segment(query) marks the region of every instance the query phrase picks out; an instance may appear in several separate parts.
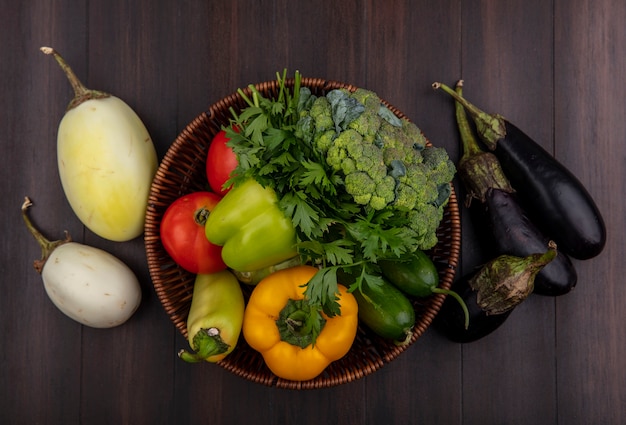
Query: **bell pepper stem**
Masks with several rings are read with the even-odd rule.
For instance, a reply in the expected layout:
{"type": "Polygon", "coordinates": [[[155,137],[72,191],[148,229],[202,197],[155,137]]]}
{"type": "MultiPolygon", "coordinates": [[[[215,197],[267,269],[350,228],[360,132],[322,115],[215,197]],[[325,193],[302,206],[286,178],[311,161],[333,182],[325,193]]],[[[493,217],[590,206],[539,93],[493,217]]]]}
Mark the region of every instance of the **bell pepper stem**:
{"type": "Polygon", "coordinates": [[[197,363],[206,360],[210,357],[221,354],[227,351],[230,346],[222,340],[219,329],[215,328],[203,328],[197,332],[193,339],[193,347],[196,352],[192,353],[182,349],[178,354],[181,359],[189,363],[197,363]]]}
{"type": "Polygon", "coordinates": [[[326,321],[317,308],[309,305],[306,300],[297,300],[289,299],[286,304],[280,312],[278,318],[275,323],[278,328],[281,340],[293,345],[304,348],[310,345],[315,346],[315,340],[325,325],[326,321]]]}
{"type": "Polygon", "coordinates": [[[313,325],[311,318],[310,319],[311,312],[306,312],[302,310],[297,310],[284,320],[286,324],[292,333],[300,335],[307,335],[311,333],[313,325]]]}
{"type": "Polygon", "coordinates": [[[260,270],[250,271],[245,272],[233,270],[233,272],[239,281],[245,284],[254,286],[260,282],[264,278],[277,271],[297,266],[302,264],[301,256],[295,256],[287,260],[260,270]]]}

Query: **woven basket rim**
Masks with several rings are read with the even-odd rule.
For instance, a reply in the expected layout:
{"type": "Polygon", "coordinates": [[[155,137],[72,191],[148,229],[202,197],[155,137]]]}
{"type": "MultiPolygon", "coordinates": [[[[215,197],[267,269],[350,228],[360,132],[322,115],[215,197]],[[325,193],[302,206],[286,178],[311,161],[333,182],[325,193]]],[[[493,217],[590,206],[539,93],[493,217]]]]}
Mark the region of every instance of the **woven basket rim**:
{"type": "MultiPolygon", "coordinates": [[[[186,320],[195,276],[177,266],[164,250],[160,241],[159,228],[161,218],[166,208],[175,198],[197,190],[205,190],[209,186],[195,178],[203,172],[207,149],[213,135],[229,122],[231,106],[236,110],[245,107],[243,98],[236,92],[210,105],[207,112],[202,112],[184,127],[168,149],[160,163],[151,185],[146,216],[144,237],[149,271],[156,294],[167,315],[181,334],[187,338],[186,320]]],[[[331,364],[323,374],[309,381],[297,382],[276,377],[265,366],[260,355],[246,345],[242,337],[234,351],[217,364],[227,370],[248,380],[268,386],[293,389],[306,389],[330,387],[353,381],[376,371],[396,358],[413,344],[429,327],[443,303],[446,295],[436,294],[424,300],[413,300],[417,318],[415,328],[409,344],[398,346],[375,336],[361,325],[355,343],[363,354],[359,357],[339,360],[331,364]]],[[[449,289],[454,279],[459,260],[461,235],[459,207],[454,187],[451,182],[451,195],[440,227],[440,242],[430,253],[439,270],[441,288],[449,289]]],[[[332,89],[343,88],[354,92],[356,86],[338,81],[303,77],[301,85],[308,87],[315,93],[325,93],[332,89]]],[[[278,85],[277,80],[254,84],[256,89],[265,94],[276,92],[278,85]]],[[[381,98],[382,102],[398,117],[408,119],[402,112],[381,98]]],[[[286,85],[293,88],[293,79],[288,79],[286,85]]],[[[250,88],[243,88],[247,96],[250,92],[250,88]]]]}

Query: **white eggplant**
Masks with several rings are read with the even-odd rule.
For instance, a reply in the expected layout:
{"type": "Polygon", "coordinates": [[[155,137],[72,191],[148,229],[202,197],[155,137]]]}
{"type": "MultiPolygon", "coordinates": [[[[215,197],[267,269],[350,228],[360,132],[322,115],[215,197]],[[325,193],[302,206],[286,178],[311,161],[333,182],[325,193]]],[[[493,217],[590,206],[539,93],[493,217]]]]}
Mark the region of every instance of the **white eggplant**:
{"type": "Polygon", "coordinates": [[[113,255],[101,249],[74,242],[66,233],[66,240],[49,241],[34,227],[27,214],[27,209],[33,204],[27,197],[22,207],[22,215],[29,230],[41,246],[43,259],[35,261],[35,268],[41,275],[47,295],[59,310],[72,319],[84,325],[95,328],[109,328],[117,326],[127,321],[139,307],[141,300],[141,290],[137,277],[127,265],[113,255]]]}
{"type": "Polygon", "coordinates": [[[122,100],[110,94],[85,88],[62,57],[51,47],[41,47],[43,52],[54,56],[70,81],[75,93],[59,125],[57,139],[57,159],[60,178],[64,192],[72,209],[83,224],[96,234],[106,239],[119,242],[131,240],[141,235],[144,229],[145,217],[150,187],[158,165],[156,151],[150,135],[138,115],[122,100]]]}

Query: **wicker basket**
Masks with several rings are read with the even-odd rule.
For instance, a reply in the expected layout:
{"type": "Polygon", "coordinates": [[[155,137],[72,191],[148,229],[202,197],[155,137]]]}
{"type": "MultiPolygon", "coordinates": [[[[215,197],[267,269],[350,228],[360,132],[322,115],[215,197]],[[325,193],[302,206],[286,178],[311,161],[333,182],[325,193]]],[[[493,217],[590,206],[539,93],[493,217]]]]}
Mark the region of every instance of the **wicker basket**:
{"type": "MultiPolygon", "coordinates": [[[[178,197],[191,192],[208,189],[205,172],[205,164],[208,147],[212,138],[231,117],[230,107],[239,110],[246,106],[242,98],[235,93],[210,106],[209,111],[198,116],[186,127],[169,148],[158,169],[151,188],[145,226],[145,243],[149,270],[157,296],[170,319],[183,336],[187,337],[186,321],[190,307],[195,276],[177,266],[165,251],[160,241],[159,226],[164,211],[178,197]]],[[[410,344],[400,347],[371,333],[366,327],[360,326],[352,348],[345,357],[329,365],[321,375],[310,381],[296,382],[278,378],[265,365],[261,355],[249,347],[241,337],[234,352],[217,364],[237,375],[257,383],[284,388],[303,389],[329,387],[349,382],[370,374],[396,358],[420,337],[430,325],[444,301],[444,295],[435,295],[428,298],[413,300],[417,321],[410,344]]],[[[454,187],[438,232],[439,242],[429,253],[440,273],[440,287],[448,289],[451,285],[456,271],[460,250],[460,220],[457,200],[454,187]]],[[[351,85],[322,79],[303,78],[302,85],[310,88],[313,94],[321,95],[334,88],[344,88],[353,91],[357,88],[351,85]]],[[[277,94],[277,81],[256,84],[257,89],[266,96],[277,94]]],[[[404,114],[385,102],[392,112],[402,119],[404,114]]],[[[244,295],[247,299],[252,288],[243,285],[244,295]]],[[[288,86],[292,87],[293,81],[289,81],[288,86]]]]}

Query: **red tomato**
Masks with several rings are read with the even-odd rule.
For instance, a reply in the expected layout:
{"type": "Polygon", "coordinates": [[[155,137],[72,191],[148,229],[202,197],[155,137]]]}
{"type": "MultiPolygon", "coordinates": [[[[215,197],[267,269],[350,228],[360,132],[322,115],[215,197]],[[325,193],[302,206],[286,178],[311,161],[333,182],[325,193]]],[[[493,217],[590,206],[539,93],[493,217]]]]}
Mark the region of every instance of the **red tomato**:
{"type": "Polygon", "coordinates": [[[219,195],[209,192],[194,192],[177,199],[165,211],[160,227],[160,236],[164,248],[176,263],[186,270],[195,274],[212,273],[226,269],[221,255],[222,247],[213,244],[207,240],[205,233],[205,226],[206,218],[221,199],[219,195]]]}
{"type": "Polygon", "coordinates": [[[207,179],[212,190],[222,196],[228,192],[231,188],[223,189],[223,186],[230,177],[231,172],[237,167],[238,163],[236,155],[233,151],[226,143],[230,140],[226,135],[225,131],[221,129],[214,137],[210,145],[207,156],[206,169],[207,179]]]}

